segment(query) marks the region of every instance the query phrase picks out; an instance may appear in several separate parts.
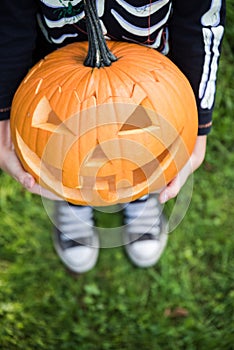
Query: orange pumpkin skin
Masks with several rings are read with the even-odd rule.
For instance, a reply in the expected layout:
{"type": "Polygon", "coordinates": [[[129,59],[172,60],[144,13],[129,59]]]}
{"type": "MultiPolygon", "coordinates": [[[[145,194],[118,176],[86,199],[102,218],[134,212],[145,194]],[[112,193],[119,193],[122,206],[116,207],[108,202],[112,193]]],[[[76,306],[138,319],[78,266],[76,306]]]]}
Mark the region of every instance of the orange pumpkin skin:
{"type": "Polygon", "coordinates": [[[188,160],[193,150],[197,135],[197,112],[195,99],[190,84],[178,68],[166,57],[153,49],[135,44],[109,41],[107,46],[119,59],[110,66],[101,68],[84,67],[83,63],[87,54],[88,42],[70,44],[48,55],[32,68],[19,87],[13,99],[11,118],[11,130],[13,142],[17,153],[25,169],[32,174],[41,185],[74,204],[101,206],[134,200],[147,193],[160,189],[171,181],[188,160]]]}

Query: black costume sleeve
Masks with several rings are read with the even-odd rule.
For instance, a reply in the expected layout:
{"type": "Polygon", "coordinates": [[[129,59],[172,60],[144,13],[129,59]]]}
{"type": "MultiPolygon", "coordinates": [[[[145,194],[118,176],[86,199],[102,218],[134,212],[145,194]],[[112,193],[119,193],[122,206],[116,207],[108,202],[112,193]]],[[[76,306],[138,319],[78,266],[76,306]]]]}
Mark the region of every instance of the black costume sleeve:
{"type": "Polygon", "coordinates": [[[1,0],[0,9],[0,120],[9,119],[10,109],[13,96],[18,86],[22,79],[26,74],[32,63],[32,58],[36,37],[36,2],[32,0],[1,0]]]}
{"type": "Polygon", "coordinates": [[[198,110],[199,120],[199,127],[198,134],[203,135],[209,133],[212,123],[212,112],[214,105],[216,86],[216,78],[220,54],[222,39],[224,30],[225,14],[225,1],[219,0],[175,0],[173,3],[173,12],[169,26],[170,34],[170,52],[169,56],[173,61],[182,71],[188,79],[195,93],[198,110]]]}

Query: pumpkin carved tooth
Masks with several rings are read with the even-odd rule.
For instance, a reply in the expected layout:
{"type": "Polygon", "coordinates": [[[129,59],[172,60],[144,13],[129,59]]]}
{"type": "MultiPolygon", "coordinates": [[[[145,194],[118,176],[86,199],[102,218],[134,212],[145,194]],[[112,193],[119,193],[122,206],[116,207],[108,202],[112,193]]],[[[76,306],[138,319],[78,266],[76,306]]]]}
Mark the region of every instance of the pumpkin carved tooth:
{"type": "Polygon", "coordinates": [[[121,42],[105,41],[102,35],[95,12],[95,0],[84,0],[89,38],[89,42],[74,43],[55,51],[39,62],[28,74],[20,85],[14,97],[11,115],[11,132],[16,151],[25,169],[33,175],[40,184],[72,203],[84,205],[107,205],[134,200],[147,193],[158,190],[170,182],[188,160],[193,150],[197,135],[197,112],[195,99],[190,84],[178,68],[166,57],[154,50],[140,45],[121,42]]]}

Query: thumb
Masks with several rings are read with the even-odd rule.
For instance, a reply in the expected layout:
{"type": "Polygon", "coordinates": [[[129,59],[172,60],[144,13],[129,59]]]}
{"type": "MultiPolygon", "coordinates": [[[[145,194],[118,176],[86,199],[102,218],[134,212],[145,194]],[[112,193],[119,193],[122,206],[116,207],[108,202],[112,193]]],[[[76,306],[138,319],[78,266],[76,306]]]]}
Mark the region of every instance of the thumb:
{"type": "Polygon", "coordinates": [[[22,177],[21,177],[19,182],[27,189],[29,190],[34,186],[35,182],[35,180],[29,173],[25,172],[24,173],[22,177]]]}
{"type": "Polygon", "coordinates": [[[32,188],[35,183],[35,180],[33,176],[24,170],[14,151],[13,151],[8,154],[8,160],[6,166],[6,172],[27,189],[28,189],[32,188]]]}
{"type": "Polygon", "coordinates": [[[175,197],[176,197],[180,190],[180,182],[178,177],[174,178],[160,194],[159,196],[159,200],[161,204],[162,204],[175,197]]]}
{"type": "Polygon", "coordinates": [[[177,175],[167,186],[164,190],[160,193],[159,200],[161,203],[164,203],[170,199],[175,198],[178,194],[180,190],[183,186],[187,180],[188,177],[192,172],[191,164],[192,163],[188,162],[187,163],[177,175]]]}

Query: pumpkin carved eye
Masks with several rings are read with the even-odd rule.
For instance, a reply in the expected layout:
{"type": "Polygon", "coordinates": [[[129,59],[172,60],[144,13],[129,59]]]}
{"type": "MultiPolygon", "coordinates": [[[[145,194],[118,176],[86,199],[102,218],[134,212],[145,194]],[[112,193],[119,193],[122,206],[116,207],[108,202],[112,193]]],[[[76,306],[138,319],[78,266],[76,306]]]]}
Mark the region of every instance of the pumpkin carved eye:
{"type": "Polygon", "coordinates": [[[40,129],[49,131],[53,133],[66,134],[73,134],[73,131],[68,128],[65,123],[62,122],[62,121],[54,111],[51,106],[47,98],[43,97],[39,102],[33,114],[32,119],[32,127],[34,127],[40,129]]]}
{"type": "Polygon", "coordinates": [[[119,135],[125,135],[133,133],[133,134],[137,133],[141,133],[148,130],[148,131],[153,130],[160,127],[153,125],[153,124],[152,120],[151,120],[143,107],[139,106],[137,106],[137,107],[134,111],[126,121],[121,128],[119,132],[119,135]]]}

